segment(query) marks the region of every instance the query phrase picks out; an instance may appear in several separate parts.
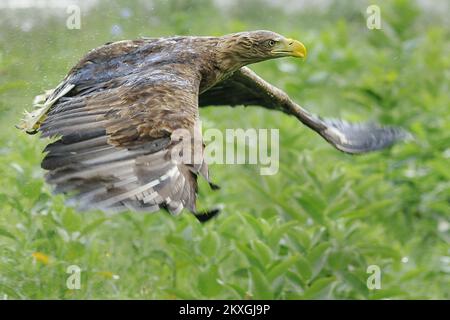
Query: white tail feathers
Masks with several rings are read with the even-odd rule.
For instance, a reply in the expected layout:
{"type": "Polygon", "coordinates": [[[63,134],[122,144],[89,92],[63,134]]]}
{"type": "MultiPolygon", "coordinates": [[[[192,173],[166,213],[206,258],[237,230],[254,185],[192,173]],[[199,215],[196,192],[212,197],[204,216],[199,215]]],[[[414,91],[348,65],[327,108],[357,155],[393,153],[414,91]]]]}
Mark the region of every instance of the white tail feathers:
{"type": "Polygon", "coordinates": [[[75,85],[65,82],[63,82],[56,88],[52,90],[48,90],[43,94],[36,96],[33,103],[34,110],[30,112],[24,111],[24,116],[21,121],[16,127],[29,133],[34,133],[40,126],[49,110],[56,101],[63,96],[73,89],[75,85]]]}

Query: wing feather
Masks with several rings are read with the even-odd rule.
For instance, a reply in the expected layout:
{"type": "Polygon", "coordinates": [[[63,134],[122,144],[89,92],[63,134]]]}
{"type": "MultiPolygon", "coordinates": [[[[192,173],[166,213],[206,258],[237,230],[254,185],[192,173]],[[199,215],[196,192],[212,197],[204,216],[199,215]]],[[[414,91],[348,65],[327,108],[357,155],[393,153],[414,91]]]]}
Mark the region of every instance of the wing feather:
{"type": "MultiPolygon", "coordinates": [[[[151,212],[164,208],[173,214],[179,214],[184,207],[195,213],[198,174],[205,176],[206,165],[201,164],[196,168],[203,168],[201,173],[188,163],[171,161],[171,152],[182,142],[172,139],[172,133],[178,129],[186,129],[191,132],[198,119],[198,90],[200,82],[199,76],[185,64],[166,64],[149,68],[134,66],[132,75],[123,70],[115,70],[117,76],[95,77],[96,72],[112,67],[110,61],[121,55],[117,47],[106,46],[103,50],[93,51],[77,65],[59,86],[45,98],[51,102],[37,125],[42,137],[59,137],[45,148],[46,155],[41,166],[47,170],[46,181],[55,186],[54,191],[68,193],[71,197],[68,203],[76,205],[81,209],[99,209],[107,211],[133,210],[151,212]],[[113,57],[104,54],[110,50],[113,57]]],[[[133,44],[126,42],[127,50],[132,51],[133,44]]]]}
{"type": "Polygon", "coordinates": [[[412,137],[408,132],[400,128],[391,126],[383,126],[372,123],[351,123],[336,119],[324,119],[312,114],[291,100],[286,93],[265,81],[248,68],[243,67],[232,75],[230,78],[220,83],[203,93],[199,97],[199,107],[214,105],[253,105],[262,106],[269,109],[278,110],[293,116],[310,128],[315,131],[336,148],[341,151],[352,154],[359,154],[384,149],[400,141],[411,139],[412,137]]]}

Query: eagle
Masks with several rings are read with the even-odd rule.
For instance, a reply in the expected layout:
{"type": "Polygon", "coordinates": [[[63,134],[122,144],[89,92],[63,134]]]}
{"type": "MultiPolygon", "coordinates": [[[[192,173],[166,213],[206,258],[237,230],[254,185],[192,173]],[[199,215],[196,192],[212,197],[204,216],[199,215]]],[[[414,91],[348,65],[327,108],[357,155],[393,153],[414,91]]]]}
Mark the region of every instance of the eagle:
{"type": "Polygon", "coordinates": [[[270,31],[258,30],[215,37],[209,36],[180,36],[126,40],[106,44],[90,51],[75,65],[57,87],[36,98],[32,112],[27,112],[18,127],[30,134],[41,132],[41,138],[57,138],[46,146],[41,168],[47,170],[46,181],[54,187],[54,192],[70,195],[69,202],[76,205],[79,210],[99,209],[105,211],[122,211],[127,210],[152,212],[163,209],[176,216],[186,208],[201,221],[206,221],[217,213],[217,209],[201,212],[195,208],[198,189],[197,177],[202,176],[214,190],[219,187],[210,181],[207,164],[202,157],[194,163],[172,160],[173,151],[184,141],[175,132],[181,129],[194,132],[199,119],[199,108],[209,106],[256,106],[279,111],[296,118],[340,151],[351,154],[359,154],[382,149],[408,137],[408,132],[400,128],[369,123],[352,124],[341,120],[322,118],[310,113],[292,100],[285,92],[265,81],[246,66],[255,63],[271,59],[286,57],[306,58],[307,50],[302,43],[270,31]]]}

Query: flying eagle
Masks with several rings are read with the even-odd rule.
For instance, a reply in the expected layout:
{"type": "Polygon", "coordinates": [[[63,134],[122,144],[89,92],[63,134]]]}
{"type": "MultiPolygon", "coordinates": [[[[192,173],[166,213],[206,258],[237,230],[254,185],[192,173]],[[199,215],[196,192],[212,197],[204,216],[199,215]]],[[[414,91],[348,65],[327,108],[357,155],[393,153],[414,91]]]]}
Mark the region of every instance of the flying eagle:
{"type": "Polygon", "coordinates": [[[307,53],[302,43],[269,31],[251,31],[231,34],[219,37],[181,36],[158,38],[146,38],[108,43],[91,51],[77,63],[57,87],[36,98],[34,111],[26,114],[19,127],[29,133],[41,132],[41,137],[60,137],[57,141],[49,144],[45,149],[46,154],[41,167],[47,171],[46,181],[55,187],[55,192],[71,194],[79,209],[123,210],[152,212],[163,208],[176,215],[185,208],[203,220],[218,212],[200,213],[196,210],[197,176],[201,176],[209,182],[208,169],[206,162],[193,163],[171,161],[171,151],[182,142],[173,135],[176,129],[185,129],[192,132],[199,117],[199,107],[218,105],[253,105],[280,111],[293,116],[342,152],[357,154],[385,148],[407,137],[408,133],[402,129],[371,124],[352,124],[339,120],[322,119],[310,113],[291,100],[287,94],[262,79],[245,65],[286,56],[305,58],[307,53]]]}

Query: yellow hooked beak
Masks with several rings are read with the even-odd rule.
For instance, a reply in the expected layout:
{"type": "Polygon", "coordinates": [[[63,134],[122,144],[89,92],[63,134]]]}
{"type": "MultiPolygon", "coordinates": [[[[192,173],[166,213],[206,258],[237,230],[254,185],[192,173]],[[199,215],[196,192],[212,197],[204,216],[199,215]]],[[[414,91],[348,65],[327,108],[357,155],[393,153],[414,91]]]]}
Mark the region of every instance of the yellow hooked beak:
{"type": "Polygon", "coordinates": [[[307,54],[307,51],[305,46],[300,42],[296,40],[287,38],[279,42],[278,46],[272,52],[276,54],[281,54],[287,56],[291,56],[295,57],[306,58],[307,54]]]}

